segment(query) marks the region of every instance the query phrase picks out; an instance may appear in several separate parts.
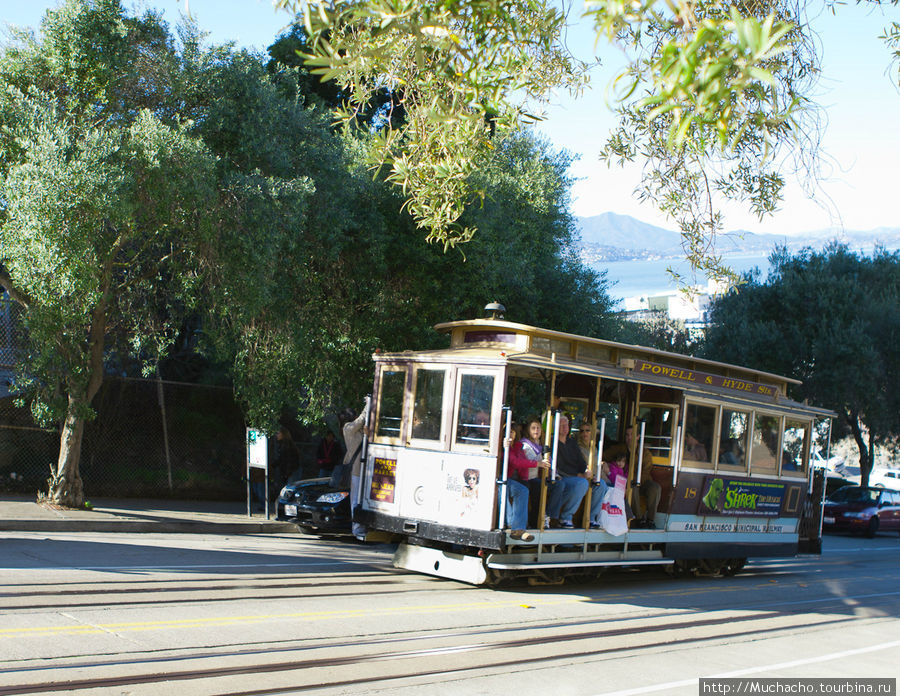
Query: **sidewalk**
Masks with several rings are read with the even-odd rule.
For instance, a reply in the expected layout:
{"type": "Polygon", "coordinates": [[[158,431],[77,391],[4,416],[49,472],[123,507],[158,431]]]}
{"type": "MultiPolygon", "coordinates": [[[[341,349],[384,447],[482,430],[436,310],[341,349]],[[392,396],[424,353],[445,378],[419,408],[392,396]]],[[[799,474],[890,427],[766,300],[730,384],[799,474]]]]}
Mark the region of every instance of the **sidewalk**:
{"type": "Polygon", "coordinates": [[[297,533],[296,527],[292,523],[274,521],[274,504],[269,507],[270,519],[266,520],[264,513],[254,512],[252,517],[247,517],[246,502],[122,499],[92,499],[94,510],[53,509],[36,503],[34,496],[0,494],[0,531],[63,532],[145,532],[168,533],[223,534],[297,533]]]}

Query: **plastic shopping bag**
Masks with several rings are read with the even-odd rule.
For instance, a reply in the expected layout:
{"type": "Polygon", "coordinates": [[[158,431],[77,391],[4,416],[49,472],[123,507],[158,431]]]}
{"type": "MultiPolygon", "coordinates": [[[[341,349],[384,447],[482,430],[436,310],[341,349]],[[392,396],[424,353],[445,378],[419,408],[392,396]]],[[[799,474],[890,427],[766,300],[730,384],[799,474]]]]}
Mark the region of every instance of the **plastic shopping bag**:
{"type": "Polygon", "coordinates": [[[627,532],[628,527],[625,512],[625,498],[624,500],[626,481],[624,476],[616,477],[615,486],[609,488],[604,497],[601,512],[601,524],[606,532],[614,536],[620,536],[627,532]]]}

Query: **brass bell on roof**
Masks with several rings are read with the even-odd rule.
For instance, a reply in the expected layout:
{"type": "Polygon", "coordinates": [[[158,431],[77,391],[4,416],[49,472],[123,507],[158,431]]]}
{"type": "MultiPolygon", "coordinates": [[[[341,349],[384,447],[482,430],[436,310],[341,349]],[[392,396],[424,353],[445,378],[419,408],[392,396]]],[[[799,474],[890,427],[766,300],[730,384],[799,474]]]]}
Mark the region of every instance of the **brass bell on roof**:
{"type": "Polygon", "coordinates": [[[493,302],[488,304],[483,309],[490,314],[488,318],[496,320],[497,319],[502,319],[506,309],[503,305],[497,302],[493,302]]]}

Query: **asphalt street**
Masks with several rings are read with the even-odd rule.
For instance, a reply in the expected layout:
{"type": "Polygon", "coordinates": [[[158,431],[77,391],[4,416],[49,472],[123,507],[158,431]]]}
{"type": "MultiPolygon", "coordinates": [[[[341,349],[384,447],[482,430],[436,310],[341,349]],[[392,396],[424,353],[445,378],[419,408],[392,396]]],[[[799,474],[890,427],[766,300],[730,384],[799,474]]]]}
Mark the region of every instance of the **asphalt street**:
{"type": "Polygon", "coordinates": [[[672,578],[659,569],[614,571],[589,584],[535,587],[523,583],[496,590],[408,573],[391,567],[391,547],[291,535],[211,535],[0,532],[0,693],[169,694],[466,694],[698,694],[698,678],[720,675],[804,677],[896,677],[900,630],[900,536],[883,534],[873,539],[828,535],[822,557],[752,561],[739,576],[672,578]]]}

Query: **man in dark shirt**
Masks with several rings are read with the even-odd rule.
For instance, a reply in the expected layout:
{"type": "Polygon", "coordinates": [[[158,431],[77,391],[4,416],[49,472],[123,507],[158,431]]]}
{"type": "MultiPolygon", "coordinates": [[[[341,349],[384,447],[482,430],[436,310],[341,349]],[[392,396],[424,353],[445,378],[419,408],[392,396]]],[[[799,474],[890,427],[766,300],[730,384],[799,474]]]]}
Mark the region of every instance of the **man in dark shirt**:
{"type": "Polygon", "coordinates": [[[576,440],[569,437],[570,428],[567,416],[561,416],[559,422],[557,457],[557,479],[552,483],[548,498],[548,514],[551,519],[551,526],[557,525],[563,528],[574,528],[572,517],[577,510],[589,487],[589,470],[576,440]]]}

